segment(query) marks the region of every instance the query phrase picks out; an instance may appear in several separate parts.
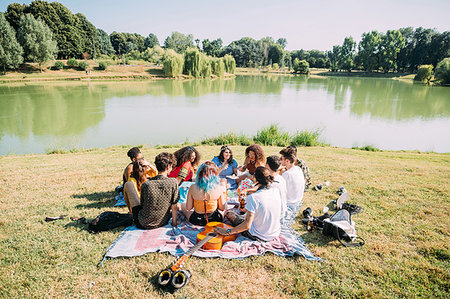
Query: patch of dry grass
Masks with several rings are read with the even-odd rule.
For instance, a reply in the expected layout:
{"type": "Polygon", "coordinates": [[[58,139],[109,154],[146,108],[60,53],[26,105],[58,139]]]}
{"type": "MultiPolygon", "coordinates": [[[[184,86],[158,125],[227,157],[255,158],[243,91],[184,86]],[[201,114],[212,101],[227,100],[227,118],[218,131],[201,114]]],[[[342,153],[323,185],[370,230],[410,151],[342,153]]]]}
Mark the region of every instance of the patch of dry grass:
{"type": "MultiPolygon", "coordinates": [[[[337,198],[336,190],[343,185],[350,192],[352,202],[363,207],[363,212],[354,217],[358,233],[367,240],[363,248],[347,249],[316,231],[308,234],[298,219],[294,227],[301,235],[312,252],[328,262],[310,262],[300,257],[284,258],[270,254],[239,260],[190,258],[186,266],[194,274],[190,284],[175,294],[166,293],[155,286],[153,277],[158,271],[172,262],[175,258],[167,254],[153,253],[141,257],[107,260],[103,268],[96,267],[107,249],[120,233],[120,229],[93,235],[87,232],[84,225],[65,219],[47,223],[42,220],[47,216],[83,216],[90,219],[107,210],[126,212],[126,208],[114,208],[114,188],[120,181],[122,171],[128,162],[126,155],[127,146],[62,154],[0,157],[0,293],[0,297],[194,297],[282,298],[287,297],[448,297],[450,277],[449,198],[450,154],[406,152],[373,152],[327,147],[315,147],[299,148],[299,154],[308,164],[312,173],[313,184],[330,181],[331,185],[319,192],[307,191],[304,197],[304,208],[310,205],[316,216],[332,200],[337,198]]],[[[218,154],[219,146],[198,146],[203,161],[218,154]]],[[[147,159],[152,161],[157,153],[164,151],[175,151],[175,148],[161,149],[144,147],[142,151],[147,159]]],[[[232,146],[237,161],[243,163],[244,146],[232,146]]],[[[265,146],[266,154],[277,154],[281,148],[265,146]]]]}

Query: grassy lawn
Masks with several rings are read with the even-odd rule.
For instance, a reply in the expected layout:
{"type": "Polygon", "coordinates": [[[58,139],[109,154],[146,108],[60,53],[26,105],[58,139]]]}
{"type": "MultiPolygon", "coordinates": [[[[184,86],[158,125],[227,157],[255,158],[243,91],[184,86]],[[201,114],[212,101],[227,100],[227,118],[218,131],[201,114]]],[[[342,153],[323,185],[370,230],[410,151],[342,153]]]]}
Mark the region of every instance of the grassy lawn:
{"type": "MultiPolygon", "coordinates": [[[[126,207],[114,208],[114,189],[119,183],[123,169],[129,161],[126,155],[128,147],[119,146],[111,148],[49,155],[0,156],[0,193],[0,297],[69,297],[156,298],[160,297],[195,298],[237,297],[242,298],[313,297],[318,298],[349,297],[449,297],[450,273],[450,204],[450,154],[388,151],[375,152],[327,147],[299,148],[299,155],[309,164],[314,185],[329,180],[331,185],[320,191],[305,192],[303,209],[310,205],[316,216],[332,200],[337,198],[336,190],[343,185],[349,191],[352,202],[363,207],[363,212],[353,217],[357,231],[366,241],[364,248],[344,248],[337,242],[322,236],[318,230],[308,234],[298,217],[295,228],[303,238],[312,252],[328,262],[310,262],[301,257],[285,258],[270,254],[237,260],[191,258],[185,266],[193,273],[192,281],[183,289],[173,294],[155,288],[153,276],[173,261],[174,257],[167,254],[153,253],[141,257],[107,260],[103,268],[96,268],[107,249],[120,233],[120,229],[93,235],[88,233],[85,225],[71,221],[69,216],[82,216],[91,219],[104,211],[126,212],[126,207]],[[47,223],[43,218],[62,214],[69,215],[65,219],[47,223]]],[[[219,146],[198,146],[203,160],[210,159],[219,152],[219,146]]],[[[156,154],[163,151],[172,151],[176,148],[161,149],[144,147],[141,152],[152,163],[156,154]]],[[[239,163],[243,162],[244,147],[233,146],[234,155],[239,163]]],[[[279,153],[280,147],[265,147],[267,155],[279,153]]]]}

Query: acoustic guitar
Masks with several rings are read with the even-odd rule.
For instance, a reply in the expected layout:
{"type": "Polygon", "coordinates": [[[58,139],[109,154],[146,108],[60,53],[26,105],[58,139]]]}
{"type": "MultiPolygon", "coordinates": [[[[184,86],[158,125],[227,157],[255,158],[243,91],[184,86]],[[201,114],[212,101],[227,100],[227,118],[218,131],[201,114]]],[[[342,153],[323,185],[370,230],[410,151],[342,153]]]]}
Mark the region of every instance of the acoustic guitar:
{"type": "MultiPolygon", "coordinates": [[[[202,247],[203,249],[208,250],[220,250],[222,247],[223,243],[230,241],[235,241],[236,239],[236,235],[230,235],[226,236],[218,235],[217,236],[212,238],[205,243],[202,247]]],[[[213,233],[215,227],[218,227],[226,229],[232,228],[232,227],[226,224],[219,222],[210,222],[205,225],[205,230],[197,234],[197,242],[201,242],[209,233],[213,233]]]]}

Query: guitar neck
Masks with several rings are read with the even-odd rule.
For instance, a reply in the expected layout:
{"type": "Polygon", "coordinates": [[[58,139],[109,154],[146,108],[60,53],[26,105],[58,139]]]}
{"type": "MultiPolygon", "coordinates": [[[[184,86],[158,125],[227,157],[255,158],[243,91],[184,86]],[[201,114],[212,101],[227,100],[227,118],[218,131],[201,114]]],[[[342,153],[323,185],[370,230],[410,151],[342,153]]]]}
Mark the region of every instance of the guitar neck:
{"type": "Polygon", "coordinates": [[[210,240],[218,236],[218,234],[216,233],[208,233],[205,238],[199,242],[185,253],[186,256],[190,256],[191,255],[197,250],[210,240]]]}

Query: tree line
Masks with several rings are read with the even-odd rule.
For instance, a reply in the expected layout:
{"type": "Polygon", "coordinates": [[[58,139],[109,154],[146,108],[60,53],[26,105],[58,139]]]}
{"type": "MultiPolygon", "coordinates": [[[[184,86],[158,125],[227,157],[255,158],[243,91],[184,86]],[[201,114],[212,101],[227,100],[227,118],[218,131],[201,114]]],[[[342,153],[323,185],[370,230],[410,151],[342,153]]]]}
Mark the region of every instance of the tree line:
{"type": "MultiPolygon", "coordinates": [[[[21,18],[30,14],[36,21],[44,23],[52,34],[51,39],[56,43],[57,49],[51,54],[60,59],[91,57],[107,55],[113,58],[137,59],[161,64],[166,49],[171,49],[182,54],[189,48],[196,48],[210,57],[222,57],[228,54],[234,58],[237,67],[259,67],[276,66],[291,69],[302,66],[307,62],[308,66],[314,68],[329,68],[333,71],[347,71],[356,70],[389,72],[393,71],[414,72],[422,65],[432,65],[436,67],[439,62],[450,55],[450,30],[440,33],[434,29],[408,27],[384,32],[373,31],[362,34],[361,41],[357,44],[351,36],[345,38],[341,45],[335,45],[330,51],[310,50],[286,50],[287,40],[283,38],[275,39],[271,37],[265,37],[259,40],[248,37],[244,37],[225,46],[220,38],[213,40],[206,39],[202,40],[194,39],[193,35],[174,32],[160,44],[155,34],[151,33],[146,37],[136,33],[112,32],[109,36],[104,30],[97,28],[81,13],[74,14],[59,2],[34,1],[27,5],[15,3],[9,5],[4,15],[7,25],[0,19],[2,31],[0,34],[11,36],[11,30],[4,29],[9,24],[24,52],[22,57],[27,61],[37,61],[34,56],[28,54],[20,37],[21,18]]],[[[7,42],[13,37],[2,37],[0,44],[0,58],[8,55],[16,57],[20,50],[11,50],[13,42],[7,42]],[[10,54],[15,51],[15,55],[10,54]]],[[[1,58],[4,68],[16,68],[22,61],[10,58],[1,58]]]]}

